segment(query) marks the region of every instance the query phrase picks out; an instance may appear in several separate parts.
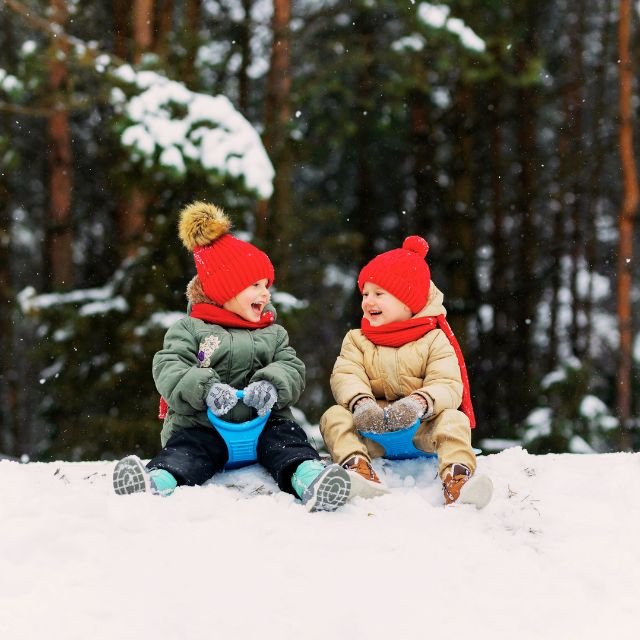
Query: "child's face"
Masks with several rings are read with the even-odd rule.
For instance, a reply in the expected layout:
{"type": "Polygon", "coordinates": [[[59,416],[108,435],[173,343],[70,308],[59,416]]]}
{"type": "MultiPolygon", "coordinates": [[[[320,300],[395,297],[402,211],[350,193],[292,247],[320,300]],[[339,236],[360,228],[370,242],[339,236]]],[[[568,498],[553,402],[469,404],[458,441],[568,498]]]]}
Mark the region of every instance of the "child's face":
{"type": "Polygon", "coordinates": [[[223,304],[223,308],[236,314],[247,321],[254,322],[258,322],[261,318],[264,308],[270,300],[270,293],[268,287],[268,281],[266,278],[258,281],[244,289],[235,296],[223,304]]]}
{"type": "Polygon", "coordinates": [[[410,319],[413,315],[410,309],[401,301],[386,290],[371,282],[366,282],[363,289],[361,305],[365,319],[367,319],[372,326],[381,326],[393,322],[404,321],[410,319]]]}

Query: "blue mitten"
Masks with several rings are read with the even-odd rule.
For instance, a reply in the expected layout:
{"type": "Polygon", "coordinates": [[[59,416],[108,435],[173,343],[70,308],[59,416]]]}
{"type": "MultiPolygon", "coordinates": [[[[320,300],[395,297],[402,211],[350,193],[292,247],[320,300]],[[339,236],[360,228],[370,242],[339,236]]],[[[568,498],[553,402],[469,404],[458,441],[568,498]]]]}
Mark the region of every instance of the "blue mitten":
{"type": "Polygon", "coordinates": [[[250,383],[244,390],[244,395],[243,402],[248,406],[256,409],[259,416],[262,416],[271,410],[277,399],[277,391],[274,385],[267,381],[264,380],[250,383]]]}
{"type": "Polygon", "coordinates": [[[213,414],[219,417],[225,414],[233,408],[237,404],[238,400],[236,393],[236,389],[229,385],[222,383],[214,383],[209,391],[205,401],[207,405],[211,410],[213,414]]]}

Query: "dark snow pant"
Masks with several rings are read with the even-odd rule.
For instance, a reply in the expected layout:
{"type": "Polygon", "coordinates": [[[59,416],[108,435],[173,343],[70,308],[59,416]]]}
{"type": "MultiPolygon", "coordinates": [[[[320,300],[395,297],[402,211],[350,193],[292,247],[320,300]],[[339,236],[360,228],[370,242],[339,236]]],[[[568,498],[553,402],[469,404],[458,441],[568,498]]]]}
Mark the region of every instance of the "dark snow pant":
{"type": "MultiPolygon", "coordinates": [[[[182,429],[171,436],[162,450],[146,466],[150,469],[163,469],[171,473],[176,479],[179,485],[201,485],[217,472],[222,470],[228,459],[228,450],[225,441],[214,427],[195,427],[182,429]]],[[[258,440],[257,447],[257,462],[263,465],[272,476],[282,491],[294,493],[291,483],[291,476],[302,461],[320,459],[319,455],[309,442],[303,429],[296,422],[270,416],[258,440]]]]}

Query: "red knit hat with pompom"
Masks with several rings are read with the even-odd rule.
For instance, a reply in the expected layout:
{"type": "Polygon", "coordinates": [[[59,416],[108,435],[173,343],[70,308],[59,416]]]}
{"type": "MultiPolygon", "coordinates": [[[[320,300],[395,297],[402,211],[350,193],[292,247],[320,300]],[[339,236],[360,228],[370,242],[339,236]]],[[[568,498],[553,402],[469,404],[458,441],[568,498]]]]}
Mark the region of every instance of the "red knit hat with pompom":
{"type": "Polygon", "coordinates": [[[372,259],[361,271],[358,278],[358,286],[361,292],[366,282],[371,282],[383,288],[408,306],[413,314],[418,313],[426,304],[428,298],[431,278],[429,268],[425,260],[429,247],[426,240],[418,236],[410,236],[405,239],[401,248],[392,250],[381,254],[372,259]]]}
{"type": "Polygon", "coordinates": [[[267,255],[252,244],[241,240],[228,233],[232,223],[220,208],[204,202],[195,202],[183,209],[180,214],[179,229],[179,236],[186,248],[193,252],[196,269],[205,294],[214,302],[221,306],[250,285],[262,279],[268,279],[268,287],[274,282],[274,268],[267,255]]]}

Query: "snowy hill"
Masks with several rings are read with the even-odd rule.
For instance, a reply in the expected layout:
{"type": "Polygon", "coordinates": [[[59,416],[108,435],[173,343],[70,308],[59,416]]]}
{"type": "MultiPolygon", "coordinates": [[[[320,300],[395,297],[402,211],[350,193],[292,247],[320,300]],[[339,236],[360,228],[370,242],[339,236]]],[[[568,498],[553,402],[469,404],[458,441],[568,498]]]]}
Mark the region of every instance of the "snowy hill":
{"type": "Polygon", "coordinates": [[[519,447],[479,459],[479,471],[491,475],[495,485],[494,501],[482,512],[467,506],[444,507],[433,464],[415,461],[375,464],[393,490],[390,495],[367,501],[357,499],[337,513],[308,513],[290,496],[279,492],[269,477],[258,466],[224,474],[204,487],[179,489],[170,499],[144,495],[117,497],[111,492],[111,462],[28,464],[0,461],[0,637],[4,640],[174,640],[255,639],[302,640],[326,638],[373,639],[607,639],[637,639],[640,622],[640,454],[531,456],[519,447]]]}

